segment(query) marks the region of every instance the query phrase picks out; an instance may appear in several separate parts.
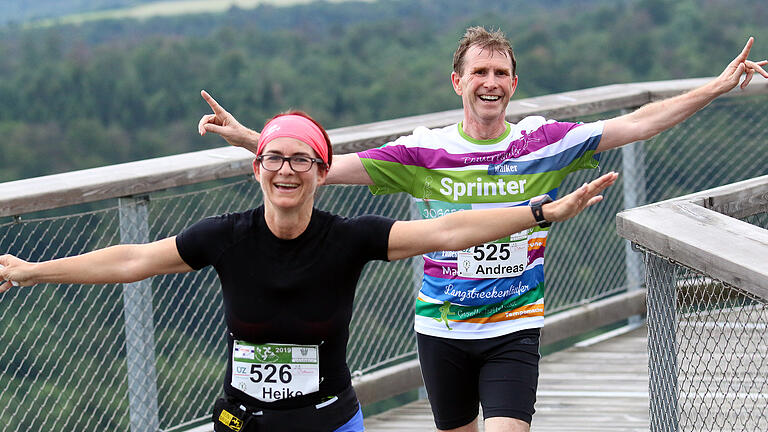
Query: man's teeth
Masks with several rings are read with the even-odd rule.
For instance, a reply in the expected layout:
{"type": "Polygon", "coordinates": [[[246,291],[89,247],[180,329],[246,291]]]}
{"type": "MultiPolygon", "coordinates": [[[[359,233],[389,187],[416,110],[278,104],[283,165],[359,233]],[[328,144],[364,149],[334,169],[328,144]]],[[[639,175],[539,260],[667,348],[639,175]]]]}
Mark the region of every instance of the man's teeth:
{"type": "Polygon", "coordinates": [[[481,95],[479,98],[485,101],[496,101],[500,99],[500,96],[481,95]]]}
{"type": "Polygon", "coordinates": [[[274,184],[278,187],[291,188],[296,188],[299,186],[295,184],[277,183],[276,183],[274,184]]]}

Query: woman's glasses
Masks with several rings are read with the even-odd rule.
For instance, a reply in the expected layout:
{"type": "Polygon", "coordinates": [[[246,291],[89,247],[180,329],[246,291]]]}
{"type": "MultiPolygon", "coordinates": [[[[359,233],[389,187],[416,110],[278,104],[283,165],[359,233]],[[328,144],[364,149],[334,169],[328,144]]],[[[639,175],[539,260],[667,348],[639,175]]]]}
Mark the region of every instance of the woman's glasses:
{"type": "Polygon", "coordinates": [[[291,156],[287,157],[275,154],[264,154],[256,157],[256,158],[264,169],[270,171],[275,172],[280,170],[285,162],[288,161],[290,168],[295,172],[306,172],[310,170],[315,162],[320,165],[324,164],[324,160],[317,158],[312,158],[305,156],[291,156]]]}

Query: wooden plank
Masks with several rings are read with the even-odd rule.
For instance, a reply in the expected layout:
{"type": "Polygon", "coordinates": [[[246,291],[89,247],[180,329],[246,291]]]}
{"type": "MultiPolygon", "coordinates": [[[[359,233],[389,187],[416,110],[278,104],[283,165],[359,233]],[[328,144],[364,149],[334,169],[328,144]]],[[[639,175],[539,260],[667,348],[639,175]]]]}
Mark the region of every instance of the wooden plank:
{"type": "Polygon", "coordinates": [[[680,202],[685,201],[705,207],[734,218],[741,218],[760,213],[768,212],[768,175],[767,175],[704,190],[635,208],[638,209],[652,207],[663,203],[680,202]]]}
{"type": "Polygon", "coordinates": [[[556,94],[513,101],[509,104],[506,117],[510,122],[516,122],[529,115],[541,115],[548,118],[570,118],[595,114],[626,108],[632,108],[640,106],[650,101],[650,93],[640,84],[616,84],[589,89],[572,91],[556,94]]]}
{"type": "Polygon", "coordinates": [[[768,176],[765,176],[748,180],[724,187],[710,190],[703,196],[703,205],[708,208],[720,213],[736,218],[742,218],[760,213],[764,213],[768,212],[768,176]]]}
{"type": "MultiPolygon", "coordinates": [[[[589,431],[608,431],[645,432],[649,431],[648,373],[647,342],[646,329],[643,327],[632,332],[583,348],[572,348],[544,357],[541,362],[536,408],[531,430],[535,432],[589,431]],[[625,355],[605,355],[623,350],[625,355]]],[[[366,432],[410,432],[435,430],[428,400],[420,400],[409,404],[365,419],[366,432]]],[[[484,430],[482,420],[479,429],[484,430]]]]}
{"type": "Polygon", "coordinates": [[[4,183],[0,184],[0,216],[9,216],[118,197],[136,195],[199,182],[244,175],[250,171],[252,158],[249,152],[241,148],[225,147],[215,149],[139,161],[4,183]]]}
{"type": "MultiPolygon", "coordinates": [[[[704,78],[697,78],[678,80],[657,81],[641,83],[650,93],[650,97],[651,101],[664,99],[692,90],[705,84],[716,77],[708,77],[704,78]]],[[[752,82],[748,85],[746,89],[742,89],[738,86],[733,89],[721,97],[728,97],[766,94],[768,91],[768,79],[758,76],[753,77],[752,82]]]]}
{"type": "MultiPolygon", "coordinates": [[[[223,147],[203,151],[17,181],[0,184],[0,216],[10,216],[112,198],[139,194],[216,179],[248,175],[253,155],[243,149],[223,147]]],[[[507,119],[517,121],[524,116],[536,114],[554,118],[566,118],[594,114],[622,108],[632,108],[648,102],[655,98],[688,90],[709,79],[698,79],[612,85],[512,101],[507,108],[507,119]]],[[[399,136],[411,133],[417,126],[438,127],[458,122],[463,116],[463,110],[452,110],[337,129],[329,130],[335,151],[339,154],[353,152],[381,145],[399,136]]],[[[768,81],[756,76],[746,91],[731,92],[733,95],[768,94],[768,81]]]]}
{"type": "Polygon", "coordinates": [[[423,380],[418,359],[414,359],[385,369],[365,374],[359,377],[353,378],[353,384],[356,393],[362,405],[365,405],[393,397],[416,388],[423,386],[423,380]]]}
{"type": "Polygon", "coordinates": [[[686,201],[672,201],[622,212],[616,216],[617,231],[621,236],[672,260],[693,268],[709,276],[745,290],[763,299],[768,299],[768,231],[686,201]]]}

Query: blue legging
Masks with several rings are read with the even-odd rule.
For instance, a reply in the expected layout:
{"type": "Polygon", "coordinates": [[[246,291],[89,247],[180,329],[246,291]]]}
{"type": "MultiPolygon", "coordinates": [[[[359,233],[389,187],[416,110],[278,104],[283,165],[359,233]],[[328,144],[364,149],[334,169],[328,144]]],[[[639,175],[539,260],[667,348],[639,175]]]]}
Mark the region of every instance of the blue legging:
{"type": "Polygon", "coordinates": [[[363,432],[364,430],[363,416],[361,408],[359,408],[356,414],[346,423],[333,432],[363,432]]]}

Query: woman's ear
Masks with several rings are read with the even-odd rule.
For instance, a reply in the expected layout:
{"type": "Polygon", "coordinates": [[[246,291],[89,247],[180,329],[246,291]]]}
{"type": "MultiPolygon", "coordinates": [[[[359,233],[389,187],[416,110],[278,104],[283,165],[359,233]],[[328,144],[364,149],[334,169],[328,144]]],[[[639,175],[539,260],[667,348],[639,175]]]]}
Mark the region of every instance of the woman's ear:
{"type": "Polygon", "coordinates": [[[322,165],[318,170],[318,180],[317,185],[321,185],[325,184],[330,168],[326,165],[322,165]]]}
{"type": "Polygon", "coordinates": [[[257,182],[260,182],[260,172],[261,166],[258,160],[254,159],[252,165],[253,163],[253,167],[254,177],[257,182]]]}

